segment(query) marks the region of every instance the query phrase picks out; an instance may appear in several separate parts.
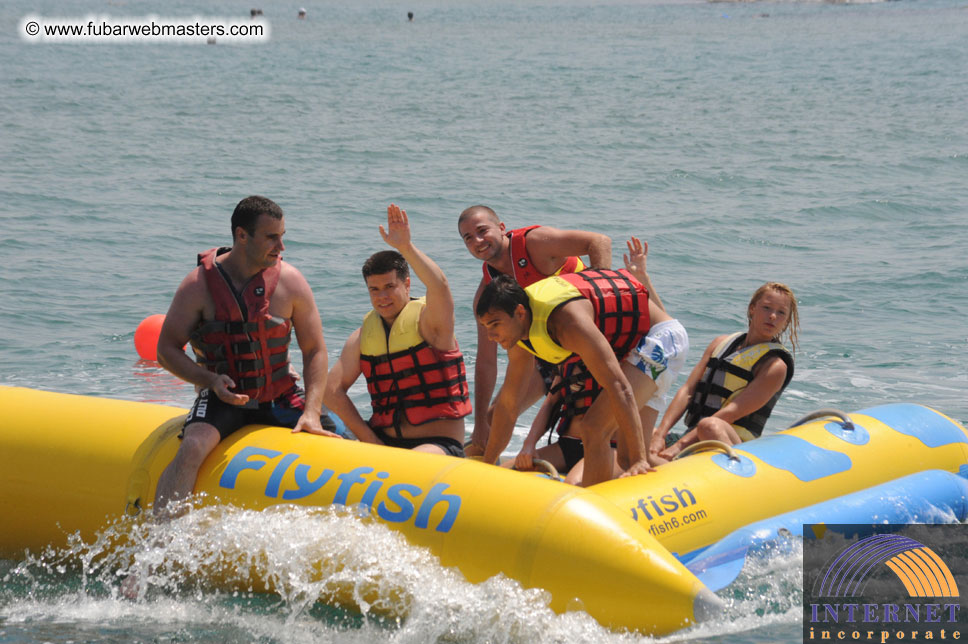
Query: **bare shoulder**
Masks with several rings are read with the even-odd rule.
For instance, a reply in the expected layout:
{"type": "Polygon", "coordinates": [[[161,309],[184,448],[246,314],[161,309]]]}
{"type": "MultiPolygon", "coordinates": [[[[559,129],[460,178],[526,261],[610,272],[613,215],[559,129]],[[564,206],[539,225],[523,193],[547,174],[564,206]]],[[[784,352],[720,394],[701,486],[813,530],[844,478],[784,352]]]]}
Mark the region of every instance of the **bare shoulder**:
{"type": "Polygon", "coordinates": [[[214,319],[214,305],[201,267],[197,267],[186,275],[176,290],[166,315],[165,326],[171,329],[178,329],[179,337],[183,336],[187,338],[192,329],[203,319],[214,319]]]}
{"type": "Polygon", "coordinates": [[[286,292],[295,298],[301,299],[307,297],[312,298],[312,292],[307,280],[301,272],[294,266],[284,261],[281,261],[279,282],[286,292]]]}
{"type": "Polygon", "coordinates": [[[584,298],[569,301],[560,306],[548,317],[548,330],[554,340],[561,346],[572,351],[576,351],[579,344],[583,345],[585,340],[592,336],[602,335],[595,323],[594,309],[590,301],[584,298]]]}
{"type": "Polygon", "coordinates": [[[362,327],[357,327],[348,337],[344,346],[350,347],[354,345],[359,346],[361,341],[362,327]]]}
{"type": "Polygon", "coordinates": [[[361,353],[361,339],[362,327],[358,327],[351,333],[345,342],[341,351],[340,359],[353,361],[355,359],[358,363],[361,353]]]}
{"type": "Polygon", "coordinates": [[[542,225],[528,231],[526,239],[530,248],[536,248],[546,252],[557,254],[555,245],[560,243],[574,240],[580,237],[581,231],[564,230],[549,226],[542,225]]]}
{"type": "Polygon", "coordinates": [[[476,315],[476,307],[481,295],[483,291],[486,286],[486,280],[482,277],[473,298],[473,308],[476,315]]]}
{"type": "Polygon", "coordinates": [[[285,261],[280,260],[280,281],[286,283],[287,285],[294,284],[307,284],[307,282],[301,271],[291,264],[285,261]]]}
{"type": "Polygon", "coordinates": [[[208,288],[202,267],[198,266],[187,274],[178,287],[176,294],[176,298],[185,301],[197,301],[204,302],[208,296],[208,288]]]}
{"type": "Polygon", "coordinates": [[[597,239],[605,236],[601,234],[585,230],[575,229],[561,229],[550,226],[541,226],[528,232],[528,240],[548,243],[577,242],[585,242],[591,239],[597,239]]]}
{"type": "Polygon", "coordinates": [[[786,361],[777,355],[770,355],[756,365],[754,369],[754,375],[757,376],[761,374],[770,374],[776,377],[785,378],[788,368],[786,361]]]}
{"type": "Polygon", "coordinates": [[[712,355],[712,354],[718,346],[730,336],[730,334],[724,334],[714,338],[710,343],[707,348],[705,352],[706,355],[712,355]]]}

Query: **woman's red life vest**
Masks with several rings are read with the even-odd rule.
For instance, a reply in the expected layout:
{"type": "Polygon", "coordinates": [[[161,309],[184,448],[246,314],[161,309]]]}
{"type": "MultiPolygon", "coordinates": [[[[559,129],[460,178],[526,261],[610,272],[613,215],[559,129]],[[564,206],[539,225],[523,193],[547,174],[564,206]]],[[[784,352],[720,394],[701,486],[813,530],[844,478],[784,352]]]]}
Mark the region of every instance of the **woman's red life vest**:
{"type": "Polygon", "coordinates": [[[421,298],[409,301],[388,331],[376,310],[368,313],[361,328],[361,348],[360,365],[370,394],[373,413],[369,423],[372,428],[386,429],[392,427],[400,434],[400,428],[404,420],[414,426],[437,420],[462,418],[472,412],[463,357],[459,347],[449,351],[438,350],[428,344],[419,334],[419,318],[426,301],[421,298]]]}
{"type": "MultiPolygon", "coordinates": [[[[528,232],[541,226],[535,225],[511,230],[506,233],[510,240],[510,250],[513,268],[513,276],[520,286],[525,287],[549,276],[540,272],[535,268],[526,248],[526,237],[528,232]]],[[[577,256],[569,256],[555,274],[572,273],[583,269],[584,265],[577,256]]],[[[502,274],[485,262],[482,266],[485,284],[502,274]]]]}
{"type": "Polygon", "coordinates": [[[198,262],[215,305],[215,320],[201,323],[189,338],[198,363],[213,372],[230,376],[236,385],[234,391],[261,403],[274,401],[296,384],[290,373],[288,351],[292,327],[290,320],[272,316],[268,313],[270,300],[278,282],[281,270],[280,262],[261,271],[251,278],[241,293],[236,293],[227,276],[223,274],[215,261],[217,256],[229,251],[229,248],[212,249],[198,254],[198,262]]]}

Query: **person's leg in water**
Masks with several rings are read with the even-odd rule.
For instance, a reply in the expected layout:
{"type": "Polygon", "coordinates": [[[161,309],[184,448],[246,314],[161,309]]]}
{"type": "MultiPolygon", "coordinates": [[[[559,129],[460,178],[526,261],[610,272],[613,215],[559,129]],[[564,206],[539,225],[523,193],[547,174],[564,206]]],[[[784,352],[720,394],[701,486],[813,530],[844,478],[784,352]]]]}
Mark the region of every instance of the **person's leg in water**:
{"type": "MultiPolygon", "coordinates": [[[[163,472],[159,478],[151,511],[154,522],[167,522],[185,512],[186,508],[178,504],[191,496],[199,470],[205,459],[219,443],[221,438],[218,430],[210,423],[196,422],[188,425],[183,429],[184,434],[176,456],[163,472]],[[173,502],[177,507],[173,512],[168,509],[173,502]]],[[[129,574],[122,580],[120,590],[123,597],[130,600],[137,599],[142,589],[139,577],[134,574],[129,574]]]]}
{"type": "Polygon", "coordinates": [[[221,439],[218,429],[209,423],[195,422],[185,427],[183,438],[175,457],[165,469],[159,478],[152,510],[156,520],[169,520],[179,514],[169,514],[168,507],[171,503],[183,501],[191,495],[199,470],[206,457],[215,449],[221,439]]]}

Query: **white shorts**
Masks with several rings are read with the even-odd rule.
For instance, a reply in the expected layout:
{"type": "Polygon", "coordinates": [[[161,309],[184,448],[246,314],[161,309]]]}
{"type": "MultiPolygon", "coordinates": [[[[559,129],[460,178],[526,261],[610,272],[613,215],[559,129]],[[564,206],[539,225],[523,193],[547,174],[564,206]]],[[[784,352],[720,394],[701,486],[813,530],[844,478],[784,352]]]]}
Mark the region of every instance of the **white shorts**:
{"type": "Polygon", "coordinates": [[[646,405],[659,412],[663,411],[668,403],[668,393],[685,364],[689,343],[687,332],[678,320],[673,319],[661,322],[651,327],[647,335],[643,337],[636,348],[625,359],[644,373],[652,378],[657,386],[656,392],[646,405]]]}

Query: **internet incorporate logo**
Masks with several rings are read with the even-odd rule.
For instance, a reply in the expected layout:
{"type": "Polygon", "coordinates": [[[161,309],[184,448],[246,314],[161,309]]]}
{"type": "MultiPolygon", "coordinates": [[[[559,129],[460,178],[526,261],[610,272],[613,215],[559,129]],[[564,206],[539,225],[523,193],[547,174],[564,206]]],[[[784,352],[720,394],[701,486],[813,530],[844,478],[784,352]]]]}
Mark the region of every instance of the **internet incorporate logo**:
{"type": "Polygon", "coordinates": [[[968,570],[968,532],[965,525],[824,525],[804,526],[804,642],[841,641],[912,642],[962,639],[962,631],[968,632],[962,609],[958,581],[968,570]],[[924,543],[927,541],[940,550],[941,554],[924,543]],[[952,552],[945,555],[945,546],[952,552]]]}
{"type": "Polygon", "coordinates": [[[829,566],[821,582],[818,595],[825,597],[860,597],[863,584],[869,573],[881,564],[885,565],[896,574],[911,597],[959,597],[958,586],[949,568],[934,551],[913,539],[896,534],[881,534],[867,537],[844,549],[840,556],[829,566]]]}

